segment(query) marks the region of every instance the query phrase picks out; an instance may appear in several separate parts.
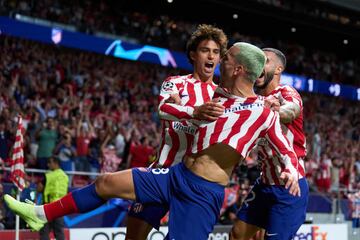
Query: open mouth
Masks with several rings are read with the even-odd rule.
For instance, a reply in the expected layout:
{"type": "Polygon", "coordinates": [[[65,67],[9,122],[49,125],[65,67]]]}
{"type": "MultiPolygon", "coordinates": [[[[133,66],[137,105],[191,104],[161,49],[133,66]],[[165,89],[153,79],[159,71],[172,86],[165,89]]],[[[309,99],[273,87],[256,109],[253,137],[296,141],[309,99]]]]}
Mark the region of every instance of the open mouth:
{"type": "Polygon", "coordinates": [[[265,72],[265,71],[264,69],[259,77],[260,78],[262,78],[264,76],[265,72]]]}
{"type": "Polygon", "coordinates": [[[214,63],[210,62],[206,63],[205,62],[205,67],[208,68],[213,68],[214,67],[214,63]]]}

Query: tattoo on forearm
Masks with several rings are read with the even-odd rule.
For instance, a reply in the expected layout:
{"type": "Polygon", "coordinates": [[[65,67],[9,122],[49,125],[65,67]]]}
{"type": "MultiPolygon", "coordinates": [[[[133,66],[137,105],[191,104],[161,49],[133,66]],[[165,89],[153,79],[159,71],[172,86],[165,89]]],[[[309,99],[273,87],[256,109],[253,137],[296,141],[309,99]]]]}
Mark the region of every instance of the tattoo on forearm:
{"type": "Polygon", "coordinates": [[[288,102],[286,103],[280,107],[280,119],[282,123],[287,123],[291,122],[299,116],[300,112],[300,107],[294,103],[288,102]]]}

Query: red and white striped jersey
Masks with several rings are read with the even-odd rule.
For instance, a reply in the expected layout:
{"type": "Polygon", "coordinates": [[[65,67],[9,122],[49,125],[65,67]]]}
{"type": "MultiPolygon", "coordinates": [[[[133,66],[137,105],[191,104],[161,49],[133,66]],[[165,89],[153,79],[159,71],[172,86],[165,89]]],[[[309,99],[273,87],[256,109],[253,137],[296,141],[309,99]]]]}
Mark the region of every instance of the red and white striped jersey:
{"type": "Polygon", "coordinates": [[[181,161],[185,155],[187,153],[191,151],[191,147],[196,129],[195,125],[187,121],[178,121],[181,119],[191,119],[194,108],[194,106],[198,106],[212,99],[215,90],[217,85],[212,83],[210,84],[201,82],[201,81],[194,78],[193,75],[186,75],[184,76],[177,76],[171,77],[165,80],[162,85],[159,98],[159,114],[162,120],[162,132],[160,146],[158,150],[158,165],[162,167],[168,167],[181,161]],[[171,94],[178,94],[181,99],[181,105],[173,104],[164,102],[170,97],[171,94]]]}
{"type": "MultiPolygon", "coordinates": [[[[290,172],[295,175],[298,174],[298,160],[282,131],[279,118],[279,114],[264,107],[264,97],[241,98],[230,94],[224,89],[220,88],[215,91],[214,97],[220,97],[220,102],[225,108],[224,114],[215,121],[211,122],[200,121],[197,133],[196,133],[192,149],[193,154],[199,152],[214,144],[219,143],[226,144],[237,150],[242,157],[246,158],[251,150],[255,145],[258,138],[266,138],[271,145],[276,149],[281,157],[281,165],[284,171],[290,172]]],[[[223,160],[226,161],[225,155],[223,160]]]]}
{"type": "MultiPolygon", "coordinates": [[[[303,105],[301,97],[299,93],[293,88],[289,86],[279,86],[270,93],[269,96],[274,96],[280,99],[280,101],[287,101],[297,105],[300,109],[300,114],[295,120],[290,123],[285,124],[281,123],[282,129],[284,133],[289,141],[290,145],[295,152],[299,160],[299,178],[305,177],[305,169],[303,159],[306,155],[306,140],[305,135],[303,131],[303,105]]],[[[266,184],[275,185],[279,185],[284,183],[279,177],[283,168],[279,159],[282,156],[279,156],[274,148],[265,141],[258,141],[258,155],[262,162],[262,173],[261,177],[263,182],[266,184]]]]}

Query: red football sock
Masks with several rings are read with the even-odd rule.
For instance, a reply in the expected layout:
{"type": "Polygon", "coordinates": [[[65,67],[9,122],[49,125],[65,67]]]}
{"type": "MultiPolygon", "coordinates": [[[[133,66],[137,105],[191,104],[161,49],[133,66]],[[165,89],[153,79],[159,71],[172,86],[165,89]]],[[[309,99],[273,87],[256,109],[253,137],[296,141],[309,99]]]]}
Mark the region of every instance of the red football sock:
{"type": "Polygon", "coordinates": [[[74,200],[71,192],[67,194],[67,195],[60,199],[54,202],[47,204],[44,205],[44,211],[48,222],[52,221],[57,218],[62,217],[66,215],[79,212],[74,200]]]}

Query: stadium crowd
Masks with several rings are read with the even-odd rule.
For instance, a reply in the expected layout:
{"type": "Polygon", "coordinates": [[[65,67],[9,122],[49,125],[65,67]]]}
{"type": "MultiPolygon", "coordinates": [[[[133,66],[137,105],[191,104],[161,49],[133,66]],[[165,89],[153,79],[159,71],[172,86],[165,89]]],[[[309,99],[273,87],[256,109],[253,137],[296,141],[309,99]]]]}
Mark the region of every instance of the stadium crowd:
{"type": "MultiPolygon", "coordinates": [[[[46,159],[53,155],[59,156],[63,170],[109,172],[130,167],[145,166],[155,159],[156,148],[159,144],[160,122],[157,115],[158,95],[161,82],[169,75],[177,74],[181,71],[148,64],[140,64],[54,46],[50,46],[9,37],[1,37],[0,42],[2,56],[0,82],[2,86],[0,102],[0,131],[1,139],[0,156],[6,166],[8,163],[8,158],[14,138],[15,115],[20,112],[23,116],[26,129],[26,151],[25,155],[27,167],[46,169],[46,159]]],[[[341,184],[351,189],[360,186],[353,186],[360,181],[360,157],[357,150],[360,146],[359,111],[357,105],[343,99],[316,95],[304,94],[305,130],[307,134],[308,152],[307,172],[315,186],[323,191],[325,182],[332,181],[335,187],[341,184]],[[332,177],[335,168],[338,172],[332,177]]],[[[250,168],[256,167],[256,152],[246,161],[250,168]]],[[[249,171],[251,182],[258,175],[249,171]]],[[[240,168],[238,176],[242,179],[243,174],[240,168]]],[[[329,185],[324,190],[330,191],[329,185]]]]}
{"type": "MultiPolygon", "coordinates": [[[[186,41],[199,23],[197,22],[184,20],[178,16],[158,15],[137,11],[127,12],[118,7],[114,7],[112,1],[85,1],[81,0],[73,1],[60,0],[32,1],[31,2],[20,0],[5,1],[1,0],[0,5],[2,9],[2,15],[6,14],[12,16],[19,14],[75,26],[78,31],[94,34],[100,32],[116,35],[124,39],[137,41],[143,44],[149,44],[167,48],[179,51],[184,51],[186,41]]],[[[220,26],[229,36],[229,43],[231,44],[240,40],[250,42],[262,47],[271,46],[280,49],[286,53],[288,60],[287,71],[296,74],[304,75],[315,79],[348,84],[359,86],[360,72],[360,58],[345,57],[335,53],[336,49],[331,52],[327,50],[320,50],[313,46],[307,46],[285,39],[276,38],[276,36],[272,36],[272,40],[257,36],[243,35],[238,29],[228,25],[220,26]]],[[[289,1],[283,4],[274,4],[274,6],[284,6],[284,10],[289,8],[293,4],[289,1]]],[[[295,4],[299,12],[306,11],[299,4],[295,4]]],[[[320,10],[316,11],[313,7],[314,14],[321,16],[320,10]]]]}
{"type": "MultiPolygon", "coordinates": [[[[25,141],[25,165],[29,168],[47,169],[47,159],[52,156],[59,158],[61,167],[66,171],[80,171],[100,173],[111,172],[132,167],[147,166],[156,159],[156,149],[159,144],[160,134],[160,121],[157,114],[158,96],[161,83],[170,75],[184,74],[183,70],[165,68],[157,65],[141,64],[55,46],[51,46],[1,35],[0,40],[0,86],[0,165],[9,167],[9,158],[14,140],[17,114],[22,113],[26,130],[25,141]]],[[[331,196],[342,188],[342,192],[360,190],[360,111],[358,104],[338,98],[301,93],[304,101],[304,115],[308,154],[306,164],[307,176],[312,188],[331,196]]],[[[137,39],[141,42],[183,51],[185,43],[196,24],[164,16],[151,16],[141,13],[116,13],[103,1],[98,2],[88,1],[5,1],[0,0],[3,13],[17,13],[73,25],[80,31],[91,33],[100,31],[120,35],[126,31],[128,37],[137,39]]],[[[255,36],[245,36],[235,31],[230,31],[232,43],[239,40],[251,42],[259,46],[272,46],[283,50],[287,54],[288,62],[287,72],[309,76],[317,79],[358,85],[360,77],[360,59],[341,59],[333,53],[309,49],[303,46],[281,40],[267,41],[255,36]]],[[[245,160],[247,161],[236,169],[230,185],[226,190],[226,197],[222,211],[221,223],[226,223],[235,218],[235,211],[244,199],[250,187],[259,175],[259,165],[256,150],[245,160]]],[[[70,183],[74,188],[90,182],[94,177],[70,176],[70,183]]],[[[4,227],[4,207],[0,200],[0,229],[4,227]]],[[[8,174],[4,171],[0,176],[0,196],[2,189],[1,182],[10,182],[8,174]]],[[[39,181],[38,177],[28,176],[27,180],[29,185],[39,181]]]]}

